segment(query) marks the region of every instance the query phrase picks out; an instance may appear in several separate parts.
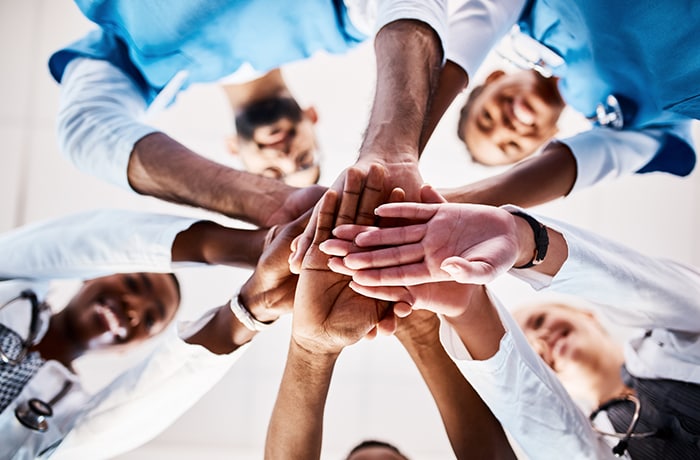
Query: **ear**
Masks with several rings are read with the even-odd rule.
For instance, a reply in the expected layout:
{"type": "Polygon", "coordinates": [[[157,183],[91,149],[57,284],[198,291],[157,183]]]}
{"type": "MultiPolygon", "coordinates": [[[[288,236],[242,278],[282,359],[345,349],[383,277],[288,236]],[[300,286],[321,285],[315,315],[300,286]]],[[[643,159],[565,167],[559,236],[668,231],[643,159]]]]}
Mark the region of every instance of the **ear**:
{"type": "Polygon", "coordinates": [[[307,118],[314,124],[316,124],[318,120],[318,114],[314,106],[309,106],[309,107],[303,110],[302,112],[303,116],[307,118]]]}
{"type": "Polygon", "coordinates": [[[239,141],[238,136],[234,134],[235,135],[228,136],[226,140],[226,144],[230,153],[234,155],[238,155],[239,151],[239,141]]]}
{"type": "Polygon", "coordinates": [[[484,85],[486,85],[490,84],[506,75],[504,71],[502,70],[496,70],[487,76],[487,77],[484,83],[484,85]]]}

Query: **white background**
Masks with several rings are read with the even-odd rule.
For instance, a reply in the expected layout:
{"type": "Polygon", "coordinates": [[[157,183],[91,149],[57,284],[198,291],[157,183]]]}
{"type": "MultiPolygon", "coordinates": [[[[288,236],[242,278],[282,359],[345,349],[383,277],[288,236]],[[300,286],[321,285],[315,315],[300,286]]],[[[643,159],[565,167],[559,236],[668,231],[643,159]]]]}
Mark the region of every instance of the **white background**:
{"type": "MultiPolygon", "coordinates": [[[[0,0],[0,139],[4,143],[0,157],[1,231],[38,220],[98,207],[122,207],[218,217],[119,190],[75,170],[59,153],[54,129],[59,92],[46,67],[51,52],[79,37],[91,27],[70,0],[0,0]]],[[[327,404],[324,458],[341,459],[351,446],[368,437],[387,440],[398,445],[412,459],[444,459],[452,455],[437,412],[427,390],[405,352],[394,338],[382,338],[347,349],[339,360],[327,404]]],[[[267,423],[284,363],[290,323],[287,318],[256,339],[253,347],[195,407],[151,443],[120,458],[128,459],[168,458],[261,458],[267,423]]],[[[650,254],[668,257],[700,266],[698,201],[700,181],[697,173],[683,179],[657,174],[625,178],[539,208],[540,212],[589,228],[650,254]]],[[[329,184],[355,157],[369,109],[373,89],[374,69],[371,44],[367,43],[345,56],[321,56],[285,69],[286,78],[302,105],[315,104],[321,117],[317,127],[324,154],[321,184],[329,184]]],[[[194,87],[180,96],[175,106],[152,120],[158,127],[204,155],[228,163],[224,140],[232,131],[232,119],[222,92],[214,85],[194,87]]],[[[439,127],[422,160],[423,179],[438,186],[459,185],[493,172],[470,163],[455,134],[457,102],[439,127]]],[[[193,317],[205,308],[223,303],[250,274],[241,270],[216,268],[201,270],[189,269],[180,273],[183,286],[183,317],[193,317]]],[[[520,285],[506,280],[496,287],[507,301],[516,302],[530,293],[520,285]]],[[[579,124],[562,126],[563,131],[577,131],[579,124]]]]}

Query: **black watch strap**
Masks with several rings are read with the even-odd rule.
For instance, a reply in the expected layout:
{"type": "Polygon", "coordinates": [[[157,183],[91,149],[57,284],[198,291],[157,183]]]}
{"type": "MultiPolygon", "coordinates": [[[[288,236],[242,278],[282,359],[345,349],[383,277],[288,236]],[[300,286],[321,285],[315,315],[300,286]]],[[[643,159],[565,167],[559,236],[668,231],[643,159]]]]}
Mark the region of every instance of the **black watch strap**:
{"type": "Polygon", "coordinates": [[[545,257],[548,249],[549,239],[546,227],[531,216],[522,212],[514,211],[510,214],[524,219],[529,224],[533,231],[535,246],[535,251],[531,260],[527,263],[513,268],[520,269],[524,269],[532,267],[541,263],[545,257]]]}

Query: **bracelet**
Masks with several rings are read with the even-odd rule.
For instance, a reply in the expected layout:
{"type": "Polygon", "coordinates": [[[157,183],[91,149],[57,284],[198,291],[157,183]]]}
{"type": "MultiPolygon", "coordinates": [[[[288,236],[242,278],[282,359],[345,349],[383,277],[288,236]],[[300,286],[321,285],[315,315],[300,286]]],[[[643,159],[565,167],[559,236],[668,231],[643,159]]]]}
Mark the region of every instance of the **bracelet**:
{"type": "Polygon", "coordinates": [[[542,263],[546,255],[548,249],[549,241],[547,230],[545,226],[531,216],[527,214],[517,211],[512,211],[511,214],[524,219],[529,224],[532,229],[534,234],[535,250],[532,258],[528,263],[512,268],[519,269],[526,269],[542,263]]]}
{"type": "Polygon", "coordinates": [[[272,323],[265,323],[258,321],[242,303],[240,292],[238,294],[232,297],[229,303],[229,307],[238,320],[248,329],[255,332],[259,332],[266,329],[272,325],[272,323]]]}

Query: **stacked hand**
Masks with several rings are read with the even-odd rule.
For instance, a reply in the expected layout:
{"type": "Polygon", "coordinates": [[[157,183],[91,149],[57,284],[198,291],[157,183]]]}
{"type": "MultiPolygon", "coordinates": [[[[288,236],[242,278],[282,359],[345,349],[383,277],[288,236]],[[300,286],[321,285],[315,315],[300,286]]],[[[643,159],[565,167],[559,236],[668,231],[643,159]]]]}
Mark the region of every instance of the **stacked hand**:
{"type": "Polygon", "coordinates": [[[389,228],[365,227],[347,225],[334,229],[334,236],[339,239],[326,243],[323,248],[329,255],[343,257],[342,261],[333,259],[333,269],[353,277],[355,282],[364,286],[408,286],[437,281],[456,281],[462,283],[484,284],[491,281],[512,267],[519,252],[517,231],[513,216],[506,211],[488,206],[464,204],[452,204],[436,202],[441,197],[431,187],[425,187],[421,192],[422,203],[388,203],[377,208],[376,213],[381,218],[407,219],[417,223],[389,228]],[[348,250],[355,247],[353,254],[348,250]]]}
{"type": "Polygon", "coordinates": [[[338,196],[334,190],[329,190],[320,202],[314,237],[310,246],[303,256],[294,304],[293,339],[298,346],[315,353],[339,353],[344,347],[352,344],[366,336],[372,336],[378,332],[394,332],[395,318],[389,303],[359,295],[349,287],[350,277],[331,271],[328,265],[329,256],[320,250],[320,245],[332,237],[332,229],[340,225],[351,224],[364,226],[373,224],[375,219],[373,211],[387,194],[383,187],[384,181],[384,169],[380,166],[371,166],[365,179],[360,171],[352,168],[348,170],[342,196],[338,196]]]}

